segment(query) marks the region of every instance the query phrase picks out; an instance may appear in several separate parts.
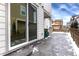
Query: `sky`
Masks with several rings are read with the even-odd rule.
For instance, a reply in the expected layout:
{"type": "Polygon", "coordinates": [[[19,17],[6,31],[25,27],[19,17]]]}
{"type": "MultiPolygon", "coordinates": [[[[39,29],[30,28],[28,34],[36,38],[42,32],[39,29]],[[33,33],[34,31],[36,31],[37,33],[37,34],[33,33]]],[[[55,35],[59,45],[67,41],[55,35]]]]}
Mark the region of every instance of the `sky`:
{"type": "Polygon", "coordinates": [[[79,15],[79,3],[52,3],[52,18],[53,20],[58,19],[62,19],[64,24],[65,26],[66,24],[66,23],[70,21],[71,16],[75,15],[79,15]]]}

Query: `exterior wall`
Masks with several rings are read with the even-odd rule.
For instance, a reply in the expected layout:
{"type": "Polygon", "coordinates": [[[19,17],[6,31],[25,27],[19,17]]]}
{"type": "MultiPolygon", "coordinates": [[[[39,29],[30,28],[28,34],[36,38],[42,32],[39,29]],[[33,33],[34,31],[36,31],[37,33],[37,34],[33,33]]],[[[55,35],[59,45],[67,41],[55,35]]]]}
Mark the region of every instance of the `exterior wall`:
{"type": "Polygon", "coordinates": [[[54,29],[60,29],[60,26],[54,26],[54,29]]]}
{"type": "Polygon", "coordinates": [[[50,14],[51,14],[51,12],[52,8],[51,3],[45,3],[41,4],[43,5],[45,10],[50,14]]]}
{"type": "Polygon", "coordinates": [[[43,39],[44,37],[44,12],[42,7],[40,5],[37,10],[37,38],[39,39],[43,39]]]}
{"type": "Polygon", "coordinates": [[[46,30],[47,28],[50,36],[52,32],[52,23],[50,22],[52,22],[51,18],[45,18],[44,21],[44,27],[46,30]]]}
{"type": "Polygon", "coordinates": [[[52,25],[51,20],[52,22],[51,18],[51,14],[52,8],[51,3],[45,3],[41,4],[44,6],[44,19],[45,17],[44,22],[44,28],[47,29],[48,29],[49,35],[51,34],[52,30],[52,25]]]}
{"type": "Polygon", "coordinates": [[[53,25],[63,25],[63,21],[55,20],[57,21],[53,21],[53,25]]]}
{"type": "Polygon", "coordinates": [[[53,29],[55,31],[62,31],[63,21],[59,20],[57,20],[53,21],[53,25],[52,23],[53,29]]]}
{"type": "Polygon", "coordinates": [[[44,25],[45,30],[46,29],[49,29],[51,26],[50,22],[50,18],[45,18],[44,22],[45,20],[44,25]]]}
{"type": "MultiPolygon", "coordinates": [[[[6,42],[7,44],[8,45],[9,45],[8,41],[7,43],[6,40],[9,41],[9,39],[7,40],[6,36],[9,36],[5,34],[6,28],[5,29],[6,25],[5,27],[6,23],[5,22],[6,16],[5,15],[7,14],[4,14],[8,11],[5,11],[5,6],[7,5],[3,4],[0,4],[0,55],[4,54],[2,53],[6,54],[7,51],[10,51],[8,46],[7,47],[6,49],[6,42]],[[2,7],[2,8],[1,9],[1,7],[2,7]]],[[[44,38],[44,10],[42,6],[40,4],[37,8],[37,39],[35,40],[39,40],[44,38]]],[[[15,12],[17,13],[13,12],[14,16],[13,14],[12,16],[11,14],[13,20],[14,19],[16,19],[14,17],[15,14],[16,16],[18,16],[19,11],[15,12]]],[[[26,17],[22,17],[20,15],[19,19],[21,17],[21,18],[25,18],[26,17]]],[[[18,6],[15,7],[19,9],[19,4],[18,6]]],[[[15,48],[13,51],[16,50],[15,48]]],[[[10,17],[9,14],[8,16],[10,17]]],[[[14,20],[14,22],[16,21],[14,20]]],[[[16,10],[15,9],[15,11],[16,11],[16,10]]],[[[8,20],[8,19],[7,18],[7,20],[8,20]]],[[[8,23],[8,22],[7,21],[7,23],[8,23]]],[[[8,25],[7,24],[7,26],[8,26],[8,25]]],[[[7,30],[8,30],[8,29],[7,28],[7,30]]],[[[18,48],[18,47],[17,46],[17,48],[18,48]]]]}
{"type": "Polygon", "coordinates": [[[6,4],[1,4],[0,2],[0,55],[4,53],[5,51],[6,46],[5,43],[6,45],[5,40],[5,34],[6,36],[5,31],[5,20],[6,16],[4,15],[6,15],[5,10],[6,12],[5,5],[6,4]]]}

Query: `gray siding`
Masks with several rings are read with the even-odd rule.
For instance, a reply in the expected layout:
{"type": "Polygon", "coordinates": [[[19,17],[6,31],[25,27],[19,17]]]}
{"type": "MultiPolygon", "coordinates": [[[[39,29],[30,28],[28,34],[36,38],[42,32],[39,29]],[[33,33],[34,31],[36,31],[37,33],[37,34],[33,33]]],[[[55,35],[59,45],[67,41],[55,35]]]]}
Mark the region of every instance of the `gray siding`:
{"type": "Polygon", "coordinates": [[[5,51],[5,4],[1,4],[0,2],[0,55],[2,55],[5,51]]]}

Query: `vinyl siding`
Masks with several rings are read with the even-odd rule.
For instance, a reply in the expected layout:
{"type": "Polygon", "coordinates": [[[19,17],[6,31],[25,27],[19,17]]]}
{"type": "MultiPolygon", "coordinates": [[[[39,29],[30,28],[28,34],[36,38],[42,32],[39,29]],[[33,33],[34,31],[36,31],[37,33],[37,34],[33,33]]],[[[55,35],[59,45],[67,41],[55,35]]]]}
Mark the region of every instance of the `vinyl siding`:
{"type": "Polygon", "coordinates": [[[1,4],[0,2],[0,55],[2,55],[5,51],[5,4],[1,4]]]}
{"type": "Polygon", "coordinates": [[[51,10],[52,6],[51,3],[42,3],[42,5],[43,5],[45,10],[50,14],[51,14],[52,8],[51,10]]]}
{"type": "Polygon", "coordinates": [[[42,7],[40,5],[37,10],[37,38],[39,39],[43,39],[44,37],[44,12],[42,7]]]}

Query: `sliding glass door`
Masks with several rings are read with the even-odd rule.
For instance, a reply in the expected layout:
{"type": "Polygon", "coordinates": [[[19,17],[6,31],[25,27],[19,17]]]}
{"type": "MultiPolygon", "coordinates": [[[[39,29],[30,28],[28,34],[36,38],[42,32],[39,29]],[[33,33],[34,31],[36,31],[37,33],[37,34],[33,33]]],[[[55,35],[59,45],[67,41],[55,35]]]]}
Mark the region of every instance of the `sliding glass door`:
{"type": "Polygon", "coordinates": [[[10,38],[11,38],[10,41],[10,46],[12,47],[23,43],[29,41],[36,39],[37,39],[37,8],[33,5],[29,3],[28,4],[28,5],[25,3],[11,3],[10,6],[10,24],[11,22],[10,29],[11,27],[10,31],[10,35],[11,33],[10,38]],[[27,19],[28,21],[28,23],[29,25],[27,25],[27,19]],[[29,37],[27,41],[27,35],[29,37]],[[27,6],[28,6],[28,10],[27,11],[27,6]],[[26,27],[28,26],[28,28],[26,27]],[[28,31],[26,30],[28,29],[28,31]],[[27,14],[28,12],[28,15],[27,14]],[[27,18],[28,16],[28,19],[27,18]]]}

